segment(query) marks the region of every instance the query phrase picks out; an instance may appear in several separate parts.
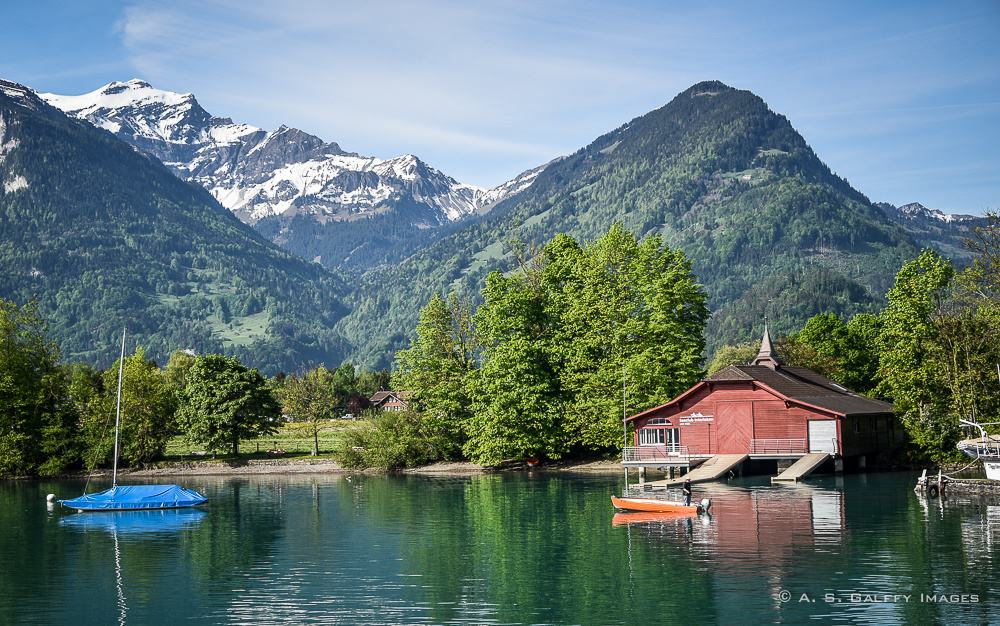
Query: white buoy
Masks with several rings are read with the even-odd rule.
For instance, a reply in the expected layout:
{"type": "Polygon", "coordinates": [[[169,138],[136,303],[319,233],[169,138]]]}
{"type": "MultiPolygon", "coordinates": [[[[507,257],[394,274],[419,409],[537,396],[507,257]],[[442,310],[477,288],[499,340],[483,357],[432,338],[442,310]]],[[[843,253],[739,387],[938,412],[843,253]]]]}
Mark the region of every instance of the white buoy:
{"type": "Polygon", "coordinates": [[[48,502],[54,502],[56,499],[56,495],[51,493],[46,495],[46,501],[48,502]]]}

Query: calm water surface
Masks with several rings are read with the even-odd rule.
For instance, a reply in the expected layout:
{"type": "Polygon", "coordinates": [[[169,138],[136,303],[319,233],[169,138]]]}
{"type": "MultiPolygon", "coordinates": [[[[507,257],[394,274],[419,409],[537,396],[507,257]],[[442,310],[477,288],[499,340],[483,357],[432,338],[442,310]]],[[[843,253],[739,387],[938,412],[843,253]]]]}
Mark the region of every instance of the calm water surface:
{"type": "Polygon", "coordinates": [[[803,485],[770,487],[765,477],[697,487],[695,497],[713,498],[712,517],[642,521],[616,519],[607,498],[622,487],[619,476],[517,475],[460,478],[301,476],[222,478],[192,477],[181,481],[211,498],[204,511],[86,515],[47,509],[43,495],[76,496],[83,486],[73,482],[0,482],[0,624],[345,623],[567,623],[593,624],[817,622],[878,623],[1000,623],[1000,506],[977,500],[922,501],[912,492],[913,474],[879,474],[816,478],[803,485]],[[965,594],[965,603],[920,602],[922,594],[965,594]],[[851,594],[911,594],[910,600],[866,597],[851,594]]]}

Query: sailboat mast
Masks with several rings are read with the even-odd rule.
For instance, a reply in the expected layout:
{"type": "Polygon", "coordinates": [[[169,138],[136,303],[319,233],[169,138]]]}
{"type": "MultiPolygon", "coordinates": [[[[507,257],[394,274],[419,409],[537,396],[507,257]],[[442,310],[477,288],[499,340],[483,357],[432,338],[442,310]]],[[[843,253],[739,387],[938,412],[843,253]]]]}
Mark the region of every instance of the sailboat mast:
{"type": "Polygon", "coordinates": [[[623,410],[623,435],[625,447],[628,447],[627,418],[626,388],[626,380],[627,376],[626,369],[626,365],[623,361],[623,383],[622,387],[623,393],[622,392],[623,410]]]}
{"type": "Polygon", "coordinates": [[[123,369],[125,354],[126,328],[123,328],[121,351],[119,362],[119,370],[117,394],[115,431],[114,451],[113,474],[113,488],[117,483],[117,468],[118,460],[119,438],[121,407],[121,398],[123,375],[123,369]]]}

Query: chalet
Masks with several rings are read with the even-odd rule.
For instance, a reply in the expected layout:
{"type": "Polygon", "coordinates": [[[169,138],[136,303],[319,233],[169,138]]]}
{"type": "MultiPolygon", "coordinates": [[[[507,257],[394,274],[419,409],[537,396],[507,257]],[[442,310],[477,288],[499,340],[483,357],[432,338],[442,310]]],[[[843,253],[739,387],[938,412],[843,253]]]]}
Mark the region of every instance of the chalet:
{"type": "Polygon", "coordinates": [[[373,408],[384,411],[402,411],[410,407],[405,400],[403,392],[387,391],[383,390],[375,393],[369,400],[373,408]]]}
{"type": "Polygon", "coordinates": [[[832,458],[836,469],[843,469],[845,461],[856,467],[864,467],[867,460],[900,444],[904,436],[894,417],[892,405],[883,401],[862,396],[806,368],[786,365],[776,352],[766,326],[759,351],[751,363],[726,367],[701,381],[669,402],[626,419],[634,428],[633,445],[625,449],[623,463],[627,466],[672,468],[679,466],[690,468],[705,461],[725,457],[733,468],[747,459],[793,462],[807,456],[816,458],[809,472],[832,458]]]}

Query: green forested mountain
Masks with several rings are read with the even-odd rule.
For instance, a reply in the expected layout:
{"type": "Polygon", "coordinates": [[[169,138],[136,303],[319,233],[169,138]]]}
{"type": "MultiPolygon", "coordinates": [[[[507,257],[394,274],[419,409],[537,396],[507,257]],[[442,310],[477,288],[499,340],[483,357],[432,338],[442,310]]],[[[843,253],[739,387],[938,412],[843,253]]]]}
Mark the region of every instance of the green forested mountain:
{"type": "Polygon", "coordinates": [[[0,296],[22,303],[36,298],[66,359],[109,364],[117,351],[115,338],[126,323],[136,340],[160,363],[175,348],[230,353],[266,370],[290,369],[305,363],[339,363],[347,348],[330,328],[345,311],[340,301],[345,287],[336,276],[277,249],[222,207],[203,189],[179,180],[159,162],[85,122],[73,121],[18,84],[0,81],[0,296]]]}
{"type": "Polygon", "coordinates": [[[823,163],[785,117],[775,113],[755,94],[712,81],[696,84],[665,105],[603,136],[581,150],[548,166],[527,190],[495,207],[491,212],[438,241],[393,268],[373,271],[365,276],[368,287],[354,294],[351,313],[338,324],[345,336],[355,338],[355,356],[366,363],[384,362],[414,328],[418,309],[436,292],[462,290],[477,294],[490,270],[511,268],[515,262],[511,241],[533,246],[563,231],[579,239],[594,239],[617,221],[638,235],[661,234],[668,245],[682,249],[694,263],[694,269],[708,291],[713,315],[707,330],[710,349],[720,343],[748,339],[767,310],[778,332],[793,330],[816,312],[831,311],[848,314],[877,305],[900,265],[919,251],[913,237],[823,163]]]}

